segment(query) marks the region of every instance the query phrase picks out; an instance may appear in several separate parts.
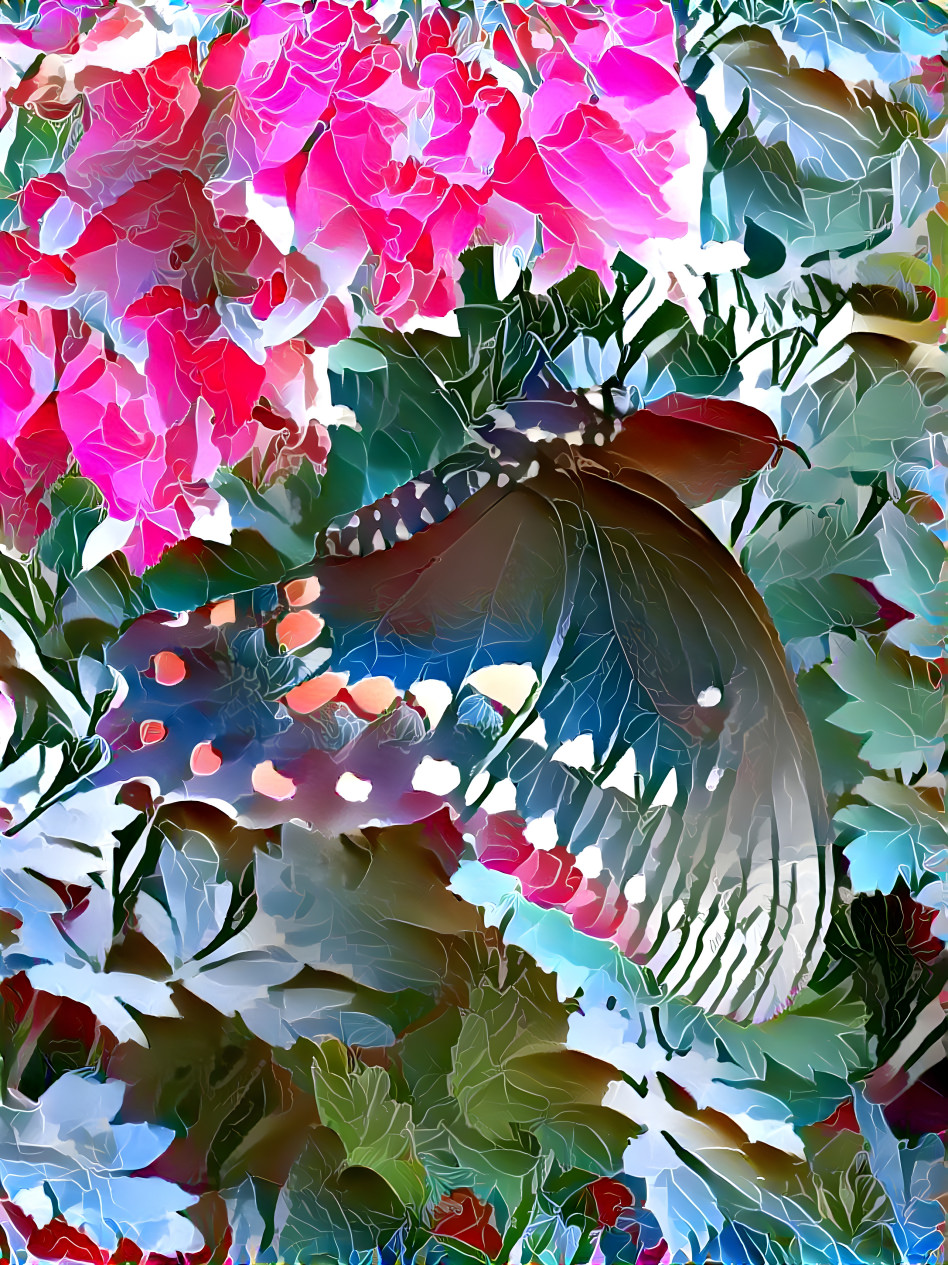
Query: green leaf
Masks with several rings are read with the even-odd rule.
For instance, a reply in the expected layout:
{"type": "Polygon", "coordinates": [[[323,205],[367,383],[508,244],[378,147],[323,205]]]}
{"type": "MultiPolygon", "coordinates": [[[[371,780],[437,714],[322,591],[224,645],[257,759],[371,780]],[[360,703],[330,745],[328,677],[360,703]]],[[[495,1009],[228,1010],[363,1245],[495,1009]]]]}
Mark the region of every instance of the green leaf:
{"type": "Polygon", "coordinates": [[[866,738],[860,750],[860,757],[877,770],[899,770],[906,779],[918,774],[925,765],[932,769],[937,768],[944,752],[943,737],[946,731],[944,684],[933,686],[926,663],[884,643],[876,654],[863,636],[857,636],[855,640],[834,636],[831,640],[831,664],[826,668],[830,675],[852,699],[828,717],[832,724],[866,738]]]}
{"type": "MultiPolygon", "coordinates": [[[[345,426],[334,427],[319,509],[323,525],[375,501],[458,450],[470,439],[469,419],[459,399],[449,391],[406,336],[379,329],[365,329],[360,336],[360,344],[372,358],[373,370],[368,372],[346,367],[330,375],[333,402],[353,410],[359,429],[345,426]]],[[[452,341],[428,335],[435,343],[452,341]]]]}
{"type": "MultiPolygon", "coordinates": [[[[888,573],[874,581],[880,593],[918,617],[918,623],[930,625],[932,648],[940,647],[948,616],[948,582],[940,578],[948,556],[944,542],[925,526],[890,504],[883,509],[881,517],[880,547],[888,573]]],[[[913,629],[907,628],[904,633],[910,637],[913,629]]]]}
{"type": "Polygon", "coordinates": [[[65,798],[66,794],[91,774],[103,767],[110,761],[109,747],[99,735],[69,739],[62,747],[62,763],[50,785],[42,794],[34,809],[7,831],[9,835],[14,835],[39,816],[51,805],[65,798]]]}
{"type": "Polygon", "coordinates": [[[844,1242],[850,1242],[860,1250],[860,1259],[897,1264],[901,1258],[890,1227],[894,1219],[890,1202],[885,1191],[871,1171],[869,1155],[861,1136],[844,1130],[828,1138],[817,1129],[802,1131],[806,1140],[812,1175],[812,1197],[820,1214],[827,1225],[835,1227],[844,1242]]]}
{"type": "Polygon", "coordinates": [[[76,140],[81,124],[76,112],[61,121],[49,120],[30,110],[20,109],[16,113],[15,133],[7,155],[3,171],[6,182],[13,190],[20,191],[32,178],[43,177],[61,168],[67,148],[76,140]]]}
{"type": "MultiPolygon", "coordinates": [[[[214,478],[214,487],[227,501],[234,529],[243,532],[257,532],[276,553],[284,570],[307,564],[312,559],[314,535],[325,525],[321,501],[322,479],[314,466],[307,462],[298,471],[285,476],[261,490],[256,489],[246,480],[228,471],[222,471],[214,478]]],[[[274,575],[270,579],[275,581],[280,576],[274,575]]]]}
{"type": "Polygon", "coordinates": [[[936,410],[923,395],[920,377],[903,369],[895,358],[881,354],[859,336],[849,339],[856,352],[842,368],[815,387],[819,400],[815,442],[808,444],[805,435],[801,439],[814,466],[830,469],[873,472],[890,468],[894,456],[900,456],[924,431],[927,422],[936,410]]]}
{"type": "Polygon", "coordinates": [[[288,569],[277,552],[259,531],[246,529],[234,531],[230,546],[191,538],[169,550],[142,577],[144,590],[149,594],[152,608],[179,611],[189,610],[282,578],[288,569]]]}
{"type": "Polygon", "coordinates": [[[369,373],[387,369],[388,361],[382,349],[354,335],[329,349],[329,370],[339,376],[347,371],[355,373],[369,373]]]}
{"type": "Polygon", "coordinates": [[[50,505],[53,521],[38,543],[37,554],[44,565],[70,578],[78,574],[82,567],[83,551],[91,533],[107,516],[101,493],[89,480],[75,476],[66,476],[50,491],[50,505]]]}
{"type": "Polygon", "coordinates": [[[544,1101],[538,1094],[539,1087],[531,1088],[529,1081],[516,1087],[511,1083],[507,1065],[518,1050],[533,1043],[530,1033],[522,1025],[522,1001],[513,990],[501,993],[489,988],[477,989],[471,1000],[472,1010],[464,1016],[454,1052],[450,1087],[468,1124],[494,1142],[512,1141],[515,1128],[534,1124],[543,1117],[544,1101]]]}
{"type": "Polygon", "coordinates": [[[387,1241],[404,1220],[404,1209],[390,1185],[373,1170],[345,1164],[344,1151],[337,1136],[329,1128],[316,1128],[292,1168],[283,1191],[287,1214],[279,1234],[280,1258],[289,1261],[321,1259],[327,1262],[350,1260],[353,1252],[366,1252],[387,1241]]]}
{"type": "Polygon", "coordinates": [[[860,739],[841,730],[828,719],[846,702],[847,695],[828,674],[824,666],[820,665],[798,675],[797,684],[801,700],[807,715],[817,752],[824,788],[831,799],[850,789],[864,776],[865,770],[859,759],[860,739]]]}
{"type": "Polygon", "coordinates": [[[373,1170],[387,1182],[403,1204],[418,1208],[424,1203],[426,1191],[423,1167],[413,1155],[413,1135],[410,1105],[393,1100],[388,1074],[382,1068],[373,1066],[355,1070],[350,1068],[346,1049],[339,1041],[327,1040],[318,1045],[313,1060],[314,1092],[322,1121],[341,1138],[350,1165],[373,1170]]]}
{"type": "Polygon", "coordinates": [[[623,1154],[630,1139],[637,1131],[634,1125],[625,1117],[607,1107],[583,1106],[563,1106],[548,1116],[533,1129],[544,1152],[549,1152],[564,1169],[577,1168],[598,1175],[613,1175],[621,1169],[623,1154]]]}

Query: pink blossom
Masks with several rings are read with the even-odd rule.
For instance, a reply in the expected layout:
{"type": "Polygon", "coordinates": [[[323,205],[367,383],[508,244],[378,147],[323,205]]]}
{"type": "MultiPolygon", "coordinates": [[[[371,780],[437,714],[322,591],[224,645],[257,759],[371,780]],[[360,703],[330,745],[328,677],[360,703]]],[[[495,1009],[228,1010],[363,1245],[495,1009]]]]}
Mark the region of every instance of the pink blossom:
{"type": "Polygon", "coordinates": [[[245,41],[245,50],[237,84],[237,95],[251,123],[258,165],[265,167],[288,161],[300,152],[328,106],[356,36],[356,11],[332,0],[306,11],[294,3],[260,4],[252,13],[245,41]]]}
{"type": "Polygon", "coordinates": [[[141,180],[146,180],[165,168],[182,170],[196,167],[201,148],[204,122],[195,78],[197,69],[193,49],[183,46],[170,51],[141,70],[119,75],[96,67],[82,72],[77,84],[84,92],[87,121],[82,137],[64,166],[64,174],[73,191],[89,205],[107,206],[141,180]]]}
{"type": "Polygon", "coordinates": [[[51,520],[42,498],[48,487],[68,469],[70,449],[61,429],[57,392],[61,379],[74,356],[82,364],[84,350],[81,338],[76,338],[76,323],[64,313],[32,309],[22,302],[0,309],[0,510],[4,525],[21,547],[28,548],[51,520]]]}
{"type": "MultiPolygon", "coordinates": [[[[662,189],[684,158],[672,142],[694,120],[693,108],[674,71],[673,24],[666,5],[614,1],[598,11],[592,6],[538,6],[531,13],[506,5],[517,46],[499,29],[492,41],[497,58],[537,78],[531,93],[514,90],[479,61],[476,49],[460,49],[458,18],[435,8],[421,21],[413,54],[405,43],[391,44],[360,8],[318,3],[312,11],[278,5],[255,9],[237,81],[237,112],[249,131],[258,165],[254,188],[282,199],[294,218],[295,245],[319,266],[330,289],[350,285],[366,259],[375,261],[374,298],[378,311],[398,323],[448,313],[457,303],[458,254],[472,243],[491,242],[529,254],[540,234],[541,253],[534,276],[547,286],[581,263],[611,281],[608,266],[618,249],[632,250],[658,233],[676,235],[686,227],[673,221],[662,189]]],[[[239,130],[232,148],[231,167],[238,165],[239,130]]]]}
{"type": "Polygon", "coordinates": [[[611,879],[607,885],[599,880],[585,877],[566,848],[558,845],[546,850],[538,850],[524,838],[524,821],[511,813],[482,814],[479,823],[475,823],[478,858],[487,868],[516,876],[525,897],[542,908],[563,908],[578,929],[595,938],[610,939],[617,935],[628,908],[628,902],[611,879]]]}
{"type": "Polygon", "coordinates": [[[16,303],[0,310],[0,506],[5,526],[27,547],[50,522],[44,497],[50,486],[71,467],[98,486],[111,516],[132,523],[132,533],[125,550],[136,570],[153,564],[167,546],[187,536],[199,507],[213,508],[220,499],[210,485],[221,465],[235,465],[254,453],[252,474],[270,478],[298,467],[301,460],[324,466],[328,445],[326,432],[308,417],[316,389],[304,342],[284,342],[259,365],[224,335],[215,309],[188,304],[177,290],[159,287],[130,307],[125,318],[142,332],[146,349],[144,372],[127,359],[106,351],[102,338],[70,314],[16,303]]]}
{"type": "MultiPolygon", "coordinates": [[[[0,439],[0,500],[29,506],[30,531],[43,530],[47,488],[71,465],[98,483],[111,513],[135,524],[126,553],[141,568],[189,531],[197,511],[214,503],[213,480],[221,466],[235,466],[258,483],[326,458],[327,436],[314,420],[312,349],[347,337],[355,322],[349,290],[368,278],[377,313],[397,325],[449,315],[459,301],[460,254],[471,245],[495,244],[506,277],[528,262],[541,289],[583,264],[610,284],[614,254],[684,228],[671,214],[668,183],[689,156],[680,141],[695,115],[675,70],[674,25],[664,0],[607,0],[604,4],[502,4],[507,25],[488,32],[431,2],[419,24],[383,31],[360,0],[244,0],[245,29],[213,39],[206,53],[177,33],[155,36],[139,12],[127,7],[40,5],[38,21],[0,36],[45,54],[27,78],[3,83],[4,107],[81,125],[81,135],[58,169],[30,180],[17,196],[18,218],[0,240],[0,439]],[[66,359],[50,323],[62,319],[73,333],[66,359]],[[91,313],[114,346],[81,322],[76,312],[91,313]],[[137,60],[152,37],[158,55],[137,60]],[[44,303],[74,316],[36,310],[44,303]]],[[[196,10],[212,16],[223,8],[217,0],[202,0],[196,10]]]]}
{"type": "Polygon", "coordinates": [[[0,48],[5,44],[18,45],[41,52],[64,52],[73,50],[80,31],[80,26],[83,16],[97,6],[88,2],[67,6],[59,0],[41,0],[36,17],[27,27],[21,28],[0,22],[0,48]]]}

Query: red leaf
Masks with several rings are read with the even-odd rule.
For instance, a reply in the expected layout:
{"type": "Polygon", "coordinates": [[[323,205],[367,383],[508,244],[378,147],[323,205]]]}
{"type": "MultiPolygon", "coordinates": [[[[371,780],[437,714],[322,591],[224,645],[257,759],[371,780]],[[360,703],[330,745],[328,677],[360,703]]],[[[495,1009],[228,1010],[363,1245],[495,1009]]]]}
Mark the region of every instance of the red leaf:
{"type": "Polygon", "coordinates": [[[59,1216],[43,1227],[37,1227],[32,1219],[24,1214],[12,1201],[3,1200],[4,1210],[15,1227],[25,1237],[27,1253],[42,1260],[80,1262],[84,1265],[106,1265],[110,1255],[95,1244],[93,1240],[80,1229],[70,1226],[59,1216]]]}
{"type": "Polygon", "coordinates": [[[576,894],[582,883],[582,873],[575,866],[571,855],[565,847],[557,846],[549,850],[535,850],[517,867],[516,874],[520,880],[525,896],[534,903],[543,908],[552,908],[564,905],[576,894]]]}
{"type": "Polygon", "coordinates": [[[520,866],[525,863],[533,853],[533,848],[523,837],[524,822],[518,817],[501,813],[489,816],[478,837],[478,858],[487,868],[508,874],[515,874],[520,866]]]}
{"type": "Polygon", "coordinates": [[[847,1131],[859,1134],[860,1128],[855,1113],[852,1099],[848,1099],[843,1102],[824,1120],[819,1123],[819,1127],[835,1134],[842,1131],[847,1131]]]}
{"type": "Polygon", "coordinates": [[[619,435],[598,456],[614,468],[613,474],[620,479],[623,466],[653,475],[672,488],[689,507],[707,503],[771,463],[784,442],[765,413],[737,402],[713,398],[697,399],[674,393],[627,418],[619,435]]]}

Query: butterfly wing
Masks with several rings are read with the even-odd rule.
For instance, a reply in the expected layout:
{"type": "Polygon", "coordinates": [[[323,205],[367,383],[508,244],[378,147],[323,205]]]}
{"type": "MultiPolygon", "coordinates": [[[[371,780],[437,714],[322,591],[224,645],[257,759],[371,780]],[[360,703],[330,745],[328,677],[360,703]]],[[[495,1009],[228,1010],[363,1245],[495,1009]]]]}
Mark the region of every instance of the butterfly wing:
{"type": "Polygon", "coordinates": [[[553,811],[557,837],[574,855],[595,844],[609,873],[635,897],[621,931],[626,951],[649,966],[665,986],[715,1011],[759,1019],[774,1013],[808,976],[818,956],[827,912],[826,816],[811,739],[765,607],[733,558],[669,489],[648,475],[624,468],[619,483],[598,449],[574,459],[563,446],[522,483],[485,487],[444,521],[387,551],[323,563],[321,608],[337,640],[333,666],[361,675],[389,675],[402,690],[424,676],[445,680],[455,696],[452,707],[425,749],[471,772],[487,772],[486,786],[509,778],[516,788],[517,812],[526,820],[553,811]],[[503,664],[530,665],[538,683],[523,708],[480,716],[468,678],[480,668],[503,664]],[[632,783],[616,776],[632,751],[638,775],[632,783]],[[567,756],[569,742],[592,746],[583,761],[567,756]],[[543,721],[545,743],[528,736],[535,720],[543,721]]]}

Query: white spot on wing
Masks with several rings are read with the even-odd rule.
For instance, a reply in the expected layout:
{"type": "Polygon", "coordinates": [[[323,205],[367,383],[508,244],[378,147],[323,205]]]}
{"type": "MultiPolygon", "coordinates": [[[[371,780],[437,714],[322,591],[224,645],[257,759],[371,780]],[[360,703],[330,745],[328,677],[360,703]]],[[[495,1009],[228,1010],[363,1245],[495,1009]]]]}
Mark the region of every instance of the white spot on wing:
{"type": "Polygon", "coordinates": [[[595,845],[588,845],[576,856],[574,864],[586,878],[592,879],[598,877],[604,867],[600,849],[595,845]]]}
{"type": "Polygon", "coordinates": [[[635,752],[633,748],[629,748],[620,758],[613,770],[602,784],[604,789],[613,788],[618,790],[632,798],[636,798],[639,791],[639,782],[635,752]]]}
{"type": "Polygon", "coordinates": [[[676,770],[672,768],[664,780],[652,803],[652,807],[669,807],[673,806],[678,794],[678,786],[676,770]]]}
{"type": "Polygon", "coordinates": [[[505,778],[497,783],[491,790],[483,802],[482,807],[487,813],[516,812],[516,787],[511,779],[505,778]]]}
{"type": "Polygon", "coordinates": [[[522,733],[520,737],[525,740],[533,742],[545,749],[548,747],[545,727],[545,723],[542,717],[537,717],[522,733]]]}
{"type": "Polygon", "coordinates": [[[556,846],[559,838],[552,811],[542,817],[529,821],[524,831],[524,838],[539,850],[549,850],[556,846]]]}
{"type": "Polygon", "coordinates": [[[346,801],[354,803],[364,803],[372,792],[372,784],[369,780],[363,779],[346,770],[338,779],[335,789],[337,794],[346,801]]]}
{"type": "Polygon", "coordinates": [[[706,790],[713,792],[723,777],[723,770],[715,766],[708,775],[706,782],[706,790]]]}
{"type": "Polygon", "coordinates": [[[481,770],[471,781],[465,794],[465,804],[470,805],[476,802],[488,787],[490,778],[489,773],[485,770],[481,770]]]}
{"type": "Polygon", "coordinates": [[[472,673],[466,680],[477,691],[511,711],[519,712],[526,702],[534,688],[538,679],[535,670],[528,664],[511,664],[488,665],[472,673]]]}
{"type": "Polygon", "coordinates": [[[453,697],[451,689],[444,681],[434,678],[427,678],[415,682],[411,687],[411,693],[424,710],[431,730],[437,726],[451,702],[453,697]]]}
{"type": "Polygon", "coordinates": [[[595,754],[592,735],[588,733],[584,733],[573,739],[564,742],[551,758],[572,768],[592,770],[595,760],[595,754]]]}
{"type": "Polygon", "coordinates": [[[460,770],[451,761],[439,760],[426,756],[416,769],[412,779],[412,789],[438,795],[446,795],[457,788],[461,780],[460,770]]]}
{"type": "Polygon", "coordinates": [[[622,891],[630,905],[637,905],[642,903],[645,899],[647,891],[645,876],[642,874],[636,874],[627,881],[622,891]]]}

